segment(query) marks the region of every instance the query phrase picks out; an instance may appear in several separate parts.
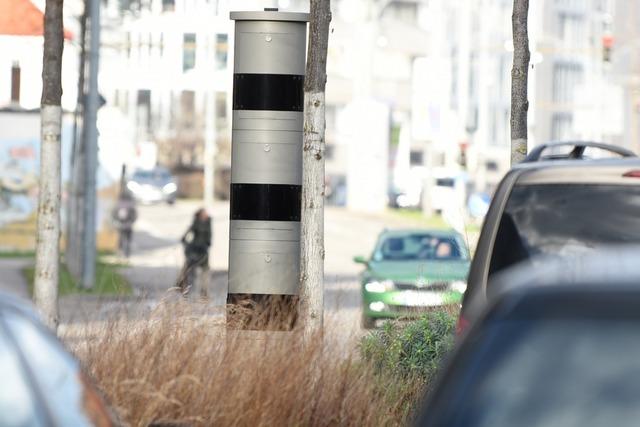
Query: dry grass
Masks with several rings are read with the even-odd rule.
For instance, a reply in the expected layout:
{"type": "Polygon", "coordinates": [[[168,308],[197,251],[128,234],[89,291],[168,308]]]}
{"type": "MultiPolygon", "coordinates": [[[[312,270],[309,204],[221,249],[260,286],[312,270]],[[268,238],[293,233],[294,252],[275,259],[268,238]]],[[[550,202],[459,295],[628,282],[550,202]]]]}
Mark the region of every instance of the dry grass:
{"type": "Polygon", "coordinates": [[[152,319],[134,324],[128,321],[112,321],[98,336],[77,348],[76,352],[124,424],[134,426],[162,425],[207,426],[391,426],[407,424],[412,406],[422,394],[422,381],[380,377],[360,360],[357,353],[357,340],[348,345],[329,336],[318,337],[305,345],[298,332],[227,330],[219,320],[190,315],[187,309],[170,306],[155,314],[152,319]]]}

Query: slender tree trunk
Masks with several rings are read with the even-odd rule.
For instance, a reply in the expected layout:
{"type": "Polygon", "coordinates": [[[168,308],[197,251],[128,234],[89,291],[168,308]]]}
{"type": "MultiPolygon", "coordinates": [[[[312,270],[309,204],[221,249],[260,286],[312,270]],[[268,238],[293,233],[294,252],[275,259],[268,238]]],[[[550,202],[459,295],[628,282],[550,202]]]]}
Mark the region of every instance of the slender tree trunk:
{"type": "Polygon", "coordinates": [[[307,339],[322,331],[323,320],[324,262],[325,251],[324,246],[324,183],[325,162],[324,158],[325,146],[325,101],[326,69],[329,27],[331,19],[330,0],[310,0],[310,29],[304,91],[303,171],[301,234],[301,318],[304,323],[304,334],[307,339]]]}
{"type": "Polygon", "coordinates": [[[61,73],[63,46],[63,0],[47,0],[45,9],[43,63],[43,89],[41,103],[41,156],[37,230],[36,264],[34,290],[34,300],[47,325],[55,331],[58,323],[58,309],[57,305],[58,287],[60,222],[60,208],[61,128],[62,115],[61,102],[62,89],[61,80],[61,73]]]}
{"type": "Polygon", "coordinates": [[[530,58],[528,31],[528,18],[529,0],[514,0],[513,6],[512,21],[513,44],[514,48],[512,75],[511,102],[511,165],[521,162],[526,157],[527,151],[527,114],[529,105],[527,96],[528,80],[528,70],[530,58]]]}

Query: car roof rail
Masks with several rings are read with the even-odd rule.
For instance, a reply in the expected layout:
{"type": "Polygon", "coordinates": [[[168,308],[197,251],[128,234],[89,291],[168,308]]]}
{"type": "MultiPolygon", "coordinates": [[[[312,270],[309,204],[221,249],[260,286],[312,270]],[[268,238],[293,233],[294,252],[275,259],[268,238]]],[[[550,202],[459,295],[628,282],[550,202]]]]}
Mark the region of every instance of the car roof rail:
{"type": "Polygon", "coordinates": [[[565,141],[561,142],[552,142],[539,145],[532,150],[521,163],[530,163],[545,160],[580,160],[584,158],[584,151],[588,148],[596,148],[620,155],[622,157],[638,157],[635,153],[625,148],[604,143],[587,141],[565,141]],[[549,149],[563,146],[570,146],[574,147],[571,153],[546,156],[542,154],[549,149]]]}

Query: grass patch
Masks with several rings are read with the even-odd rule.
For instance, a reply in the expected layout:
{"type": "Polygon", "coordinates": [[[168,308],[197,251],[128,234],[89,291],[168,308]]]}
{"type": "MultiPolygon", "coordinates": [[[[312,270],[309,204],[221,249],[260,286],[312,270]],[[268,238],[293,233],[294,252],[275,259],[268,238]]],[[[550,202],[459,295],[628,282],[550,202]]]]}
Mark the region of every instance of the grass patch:
{"type": "Polygon", "coordinates": [[[437,215],[426,217],[420,210],[412,209],[388,209],[388,214],[401,220],[414,223],[418,226],[427,228],[438,229],[449,229],[451,228],[441,216],[437,215]]]}
{"type": "MultiPolygon", "coordinates": [[[[421,227],[437,229],[451,229],[452,227],[445,221],[441,215],[434,215],[427,218],[420,210],[414,209],[389,209],[388,212],[390,215],[408,222],[412,222],[421,227]]],[[[473,222],[467,222],[465,226],[466,231],[472,233],[478,233],[481,229],[481,224],[473,222]]]]}
{"type": "Polygon", "coordinates": [[[9,251],[5,252],[0,252],[0,259],[5,259],[26,258],[35,258],[35,252],[33,251],[9,251]]]}
{"type": "Polygon", "coordinates": [[[77,355],[93,377],[124,425],[145,426],[154,424],[196,426],[405,426],[407,419],[400,411],[404,406],[395,399],[407,390],[405,378],[377,377],[370,365],[362,362],[356,348],[333,341],[330,332],[304,341],[300,332],[245,331],[229,330],[215,319],[192,315],[189,304],[165,303],[148,319],[137,321],[119,320],[90,333],[94,337],[77,347],[77,355]]]}
{"type": "MultiPolygon", "coordinates": [[[[132,290],[130,285],[123,276],[119,274],[118,270],[121,266],[114,264],[110,264],[98,261],[96,265],[96,273],[95,286],[90,289],[83,288],[74,278],[68,270],[64,263],[60,263],[59,280],[59,296],[75,294],[104,295],[130,295],[132,290]]],[[[33,295],[33,287],[35,271],[35,265],[25,268],[24,273],[28,282],[30,295],[33,295]]]]}

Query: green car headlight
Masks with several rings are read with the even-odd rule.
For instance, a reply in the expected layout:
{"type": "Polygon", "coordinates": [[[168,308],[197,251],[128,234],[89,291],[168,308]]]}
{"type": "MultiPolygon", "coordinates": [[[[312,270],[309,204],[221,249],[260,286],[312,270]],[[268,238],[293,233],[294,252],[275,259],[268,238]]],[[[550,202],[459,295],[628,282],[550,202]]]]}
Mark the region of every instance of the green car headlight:
{"type": "Polygon", "coordinates": [[[464,281],[453,281],[450,286],[451,290],[456,291],[460,293],[464,293],[465,292],[467,287],[467,283],[464,281]]]}
{"type": "Polygon", "coordinates": [[[383,293],[394,289],[394,283],[390,280],[385,280],[383,281],[372,281],[365,284],[365,291],[372,293],[383,293]]]}

